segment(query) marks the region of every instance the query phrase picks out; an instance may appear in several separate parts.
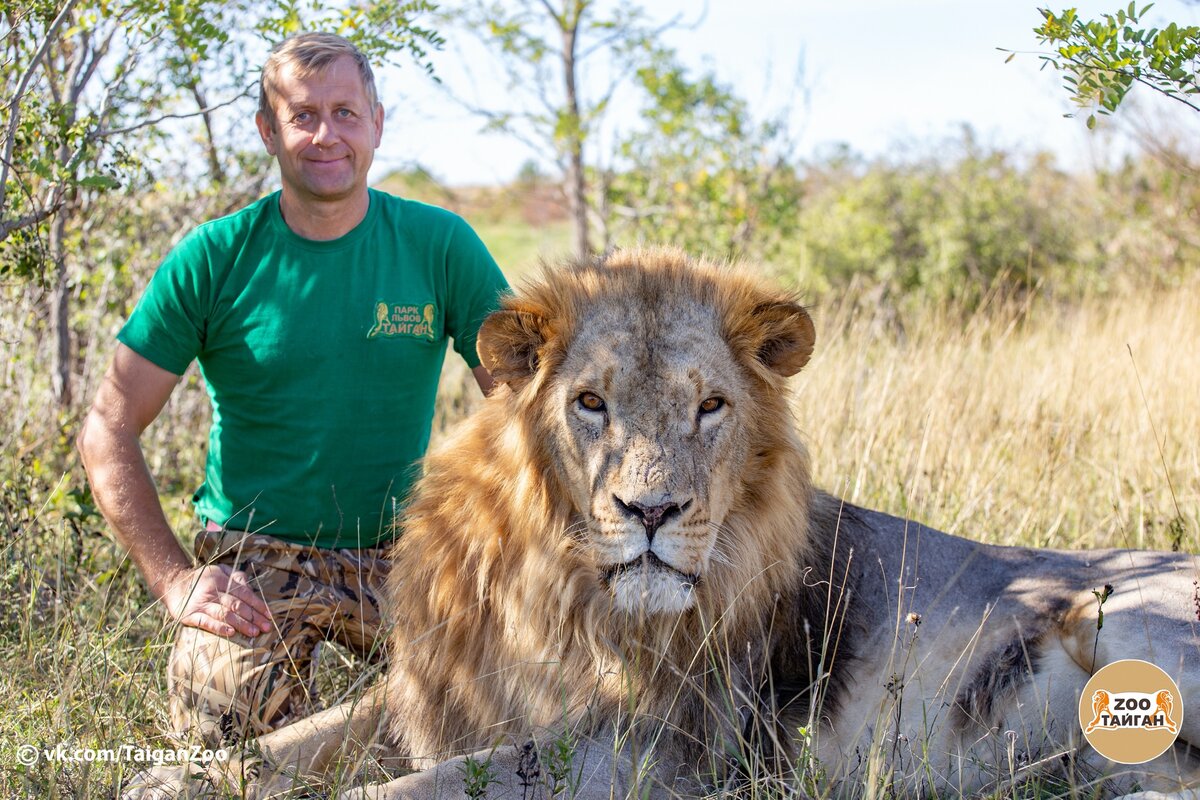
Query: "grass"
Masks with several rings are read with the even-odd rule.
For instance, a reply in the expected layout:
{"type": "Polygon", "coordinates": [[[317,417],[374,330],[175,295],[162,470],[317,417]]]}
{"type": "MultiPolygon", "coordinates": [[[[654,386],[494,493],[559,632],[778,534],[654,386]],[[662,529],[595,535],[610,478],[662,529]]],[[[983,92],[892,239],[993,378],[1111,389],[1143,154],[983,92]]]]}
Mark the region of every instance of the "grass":
{"type": "Polygon", "coordinates": [[[991,304],[967,319],[936,309],[898,321],[878,318],[869,310],[849,304],[816,309],[818,340],[815,356],[797,382],[796,417],[812,452],[817,483],[855,503],[907,514],[949,532],[995,543],[1070,548],[1117,547],[1197,550],[1200,545],[1200,349],[1190,344],[1200,340],[1200,284],[1194,281],[1173,290],[1083,299],[1073,303],[991,304]]]}
{"type": "MultiPolygon", "coordinates": [[[[1200,317],[1200,282],[1194,278],[1176,287],[1060,301],[1042,298],[1023,303],[994,299],[972,313],[950,308],[922,308],[903,318],[881,313],[872,303],[828,297],[814,306],[819,339],[815,357],[795,381],[795,417],[811,449],[817,484],[859,504],[916,518],[950,532],[994,543],[1079,548],[1116,546],[1200,550],[1200,317]]],[[[138,577],[105,534],[69,445],[78,417],[50,418],[39,401],[42,376],[22,373],[9,382],[2,405],[12,428],[0,467],[0,709],[0,796],[107,798],[131,765],[38,763],[27,768],[16,761],[19,745],[159,746],[166,725],[164,668],[171,634],[138,577]]],[[[200,473],[206,406],[201,386],[191,378],[144,439],[176,530],[187,531],[192,525],[185,501],[200,473]]],[[[493,232],[485,221],[479,230],[512,274],[527,269],[536,253],[563,249],[563,230],[493,232]]],[[[477,402],[465,368],[448,364],[440,392],[435,439],[477,402]]],[[[331,648],[321,665],[326,697],[339,695],[361,663],[331,648]]],[[[4,340],[12,363],[30,342],[16,333],[4,340]]],[[[87,361],[88,382],[93,387],[103,358],[87,361]]]]}

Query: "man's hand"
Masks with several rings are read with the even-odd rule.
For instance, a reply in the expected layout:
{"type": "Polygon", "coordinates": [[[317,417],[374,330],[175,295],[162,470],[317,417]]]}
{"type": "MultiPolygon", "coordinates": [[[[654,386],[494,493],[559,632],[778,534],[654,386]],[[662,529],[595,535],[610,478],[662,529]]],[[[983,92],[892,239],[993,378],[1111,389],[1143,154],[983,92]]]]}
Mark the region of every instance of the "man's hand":
{"type": "Polygon", "coordinates": [[[249,585],[246,574],[227,565],[207,565],[184,571],[172,578],[161,599],[170,616],[183,625],[198,628],[228,638],[236,633],[252,638],[270,631],[273,627],[269,609],[257,592],[249,585]]]}
{"type": "Polygon", "coordinates": [[[112,362],[79,435],[78,445],[96,499],[118,542],[125,547],[145,578],[152,593],[162,601],[171,617],[182,624],[227,637],[237,634],[254,637],[272,630],[269,609],[242,572],[223,565],[194,567],[167,522],[139,444],[140,435],[162,410],[179,377],[161,368],[122,344],[118,346],[112,362]]]}

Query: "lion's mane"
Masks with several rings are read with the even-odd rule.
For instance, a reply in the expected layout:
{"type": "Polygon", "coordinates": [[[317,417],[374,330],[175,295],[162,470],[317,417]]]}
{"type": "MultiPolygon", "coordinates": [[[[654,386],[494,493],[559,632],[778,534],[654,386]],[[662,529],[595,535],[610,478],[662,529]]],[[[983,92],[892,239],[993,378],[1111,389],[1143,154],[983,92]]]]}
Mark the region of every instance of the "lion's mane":
{"type": "Polygon", "coordinates": [[[501,385],[427,462],[403,518],[387,597],[396,626],[391,638],[388,697],[392,735],[411,753],[417,766],[427,766],[455,753],[491,745],[506,735],[524,736],[541,728],[612,726],[634,702],[638,711],[694,738],[703,726],[736,727],[741,723],[718,692],[753,693],[763,678],[785,622],[775,618],[779,597],[794,597],[808,545],[809,506],[813,499],[807,453],[794,432],[784,378],[764,365],[779,335],[769,309],[781,295],[734,269],[690,261],[676,251],[627,251],[593,262],[549,270],[502,304],[521,324],[481,329],[479,352],[501,385]],[[723,336],[753,388],[750,458],[741,471],[736,501],[723,526],[739,545],[714,562],[696,591],[696,606],[679,616],[646,618],[616,612],[578,535],[580,518],[563,483],[553,431],[547,425],[546,388],[556,377],[584,309],[609,302],[653,312],[658,297],[683,293],[718,311],[723,336]]]}

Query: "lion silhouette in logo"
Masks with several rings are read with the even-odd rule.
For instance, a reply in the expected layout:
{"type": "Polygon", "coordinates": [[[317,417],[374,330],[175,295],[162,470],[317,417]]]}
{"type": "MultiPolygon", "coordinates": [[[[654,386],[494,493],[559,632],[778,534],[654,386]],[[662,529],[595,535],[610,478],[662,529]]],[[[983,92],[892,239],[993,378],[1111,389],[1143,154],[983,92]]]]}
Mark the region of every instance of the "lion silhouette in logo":
{"type": "Polygon", "coordinates": [[[1085,733],[1092,733],[1097,727],[1102,725],[1102,717],[1110,712],[1111,698],[1109,692],[1100,689],[1095,691],[1094,690],[1092,703],[1093,713],[1093,718],[1088,724],[1084,730],[1085,733]]]}
{"type": "Polygon", "coordinates": [[[1173,708],[1174,704],[1170,690],[1160,690],[1155,697],[1155,716],[1162,716],[1164,721],[1162,726],[1175,735],[1179,732],[1178,725],[1173,718],[1173,708]]]}
{"type": "MultiPolygon", "coordinates": [[[[415,771],[349,794],[383,798],[609,798],[705,795],[764,780],[838,797],[883,789],[904,796],[1008,791],[1015,781],[1047,773],[1065,774],[1088,794],[1185,785],[1198,779],[1196,751],[1182,746],[1149,764],[1116,769],[1086,745],[1078,723],[1078,698],[1094,669],[1135,652],[1176,676],[1186,703],[1200,698],[1200,654],[1191,599],[1195,566],[1190,555],[1110,550],[1081,553],[990,546],[939,532],[914,521],[856,507],[812,487],[808,453],[792,423],[788,378],[801,371],[815,348],[814,323],[796,298],[738,270],[690,260],[678,251],[650,248],[551,270],[507,299],[481,328],[477,348],[499,389],[428,460],[400,525],[388,598],[393,621],[388,674],[361,698],[260,738],[256,754],[210,766],[208,778],[249,796],[266,796],[371,753],[394,755],[415,771]],[[1093,587],[1114,585],[1097,642],[1093,587]],[[465,773],[488,777],[466,787],[465,773]]],[[[1200,712],[1179,718],[1181,741],[1200,747],[1200,712]]]]}

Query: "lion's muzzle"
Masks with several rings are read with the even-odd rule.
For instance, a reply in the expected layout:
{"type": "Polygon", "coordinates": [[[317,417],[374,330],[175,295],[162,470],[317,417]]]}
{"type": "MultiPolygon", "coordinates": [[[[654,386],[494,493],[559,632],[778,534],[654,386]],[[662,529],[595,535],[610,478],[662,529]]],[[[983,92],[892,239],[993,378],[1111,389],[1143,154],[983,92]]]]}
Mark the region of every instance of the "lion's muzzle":
{"type": "Polygon", "coordinates": [[[625,515],[641,523],[646,531],[648,544],[652,545],[656,533],[663,524],[674,518],[681,518],[693,503],[690,499],[680,504],[670,500],[657,504],[652,504],[636,501],[625,501],[614,494],[613,499],[617,508],[625,515]]]}

